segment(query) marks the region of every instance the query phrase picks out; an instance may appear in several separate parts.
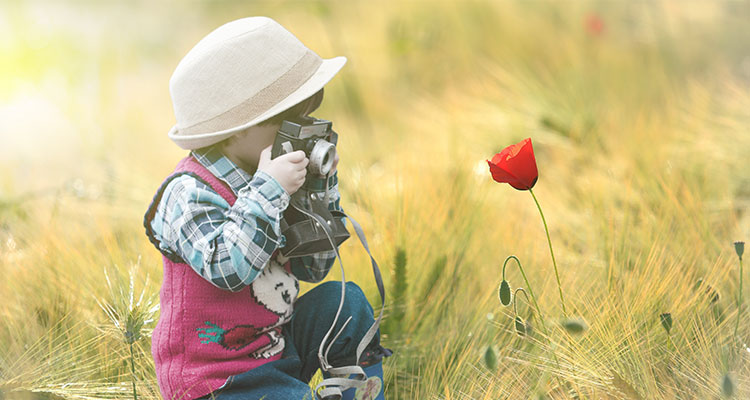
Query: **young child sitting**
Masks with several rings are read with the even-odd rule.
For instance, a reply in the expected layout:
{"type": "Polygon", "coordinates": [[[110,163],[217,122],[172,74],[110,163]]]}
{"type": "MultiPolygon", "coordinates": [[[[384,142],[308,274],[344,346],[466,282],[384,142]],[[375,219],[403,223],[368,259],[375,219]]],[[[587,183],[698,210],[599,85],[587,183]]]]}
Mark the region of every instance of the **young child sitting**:
{"type": "MultiPolygon", "coordinates": [[[[299,281],[320,282],[327,274],[335,259],[335,251],[324,251],[308,256],[285,259],[278,254],[286,239],[281,233],[281,222],[291,197],[304,183],[309,160],[304,151],[293,151],[271,159],[270,147],[283,120],[310,114],[322,103],[323,87],[346,63],[345,57],[322,59],[276,22],[266,17],[251,17],[229,22],[207,35],[181,60],[169,82],[177,122],[168,135],[179,147],[191,151],[159,187],[144,219],[147,236],[163,255],[164,275],[160,294],[161,314],[152,337],[152,349],[159,386],[164,399],[310,399],[309,380],[319,367],[318,349],[337,312],[342,290],[340,281],[320,284],[298,299],[299,281]]],[[[335,328],[336,333],[352,317],[329,351],[331,366],[355,365],[357,345],[374,321],[372,309],[358,285],[347,281],[344,306],[335,328]]],[[[368,385],[362,385],[357,398],[382,399],[382,358],[390,352],[380,346],[377,333],[363,353],[359,365],[367,368],[368,385]]],[[[329,209],[341,210],[336,171],[337,155],[328,182],[329,209]]],[[[353,398],[353,388],[344,392],[344,398],[353,398]]]]}

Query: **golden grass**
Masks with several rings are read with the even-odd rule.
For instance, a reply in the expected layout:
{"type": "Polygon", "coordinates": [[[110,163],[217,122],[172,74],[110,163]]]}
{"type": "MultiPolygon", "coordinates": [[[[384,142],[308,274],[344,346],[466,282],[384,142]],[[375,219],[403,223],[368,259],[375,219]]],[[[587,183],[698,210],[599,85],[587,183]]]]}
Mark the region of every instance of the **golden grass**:
{"type": "MultiPolygon", "coordinates": [[[[244,15],[267,14],[279,20],[322,56],[347,55],[350,63],[329,86],[319,116],[331,119],[340,135],[342,206],[362,224],[390,289],[395,249],[406,249],[408,291],[400,307],[407,313],[403,323],[384,332],[383,343],[396,352],[385,364],[388,399],[592,398],[718,398],[723,374],[731,372],[740,399],[750,394],[750,350],[732,335],[737,316],[738,264],[731,242],[747,239],[750,232],[748,158],[750,147],[750,61],[741,43],[748,43],[747,3],[619,2],[383,2],[351,2],[135,4],[85,6],[11,2],[0,7],[10,39],[0,45],[0,112],[7,123],[0,131],[7,140],[0,163],[0,394],[10,398],[60,397],[90,399],[131,397],[130,352],[113,320],[126,317],[143,292],[143,305],[158,294],[162,261],[143,233],[140,219],[157,186],[183,154],[164,134],[173,122],[167,83],[174,66],[194,43],[219,24],[244,15]],[[548,221],[569,312],[585,319],[589,328],[582,336],[570,336],[560,328],[561,310],[544,230],[530,195],[491,181],[484,159],[525,137],[532,137],[541,176],[535,190],[548,221]],[[521,259],[538,298],[551,337],[545,338],[537,325],[526,339],[514,334],[512,311],[496,300],[503,259],[513,253],[521,259]],[[590,13],[599,13],[606,26],[601,36],[588,33],[584,23],[590,13]],[[498,369],[490,372],[481,360],[489,345],[498,355],[498,369]],[[675,323],[668,338],[658,319],[660,313],[671,312],[675,323]],[[701,278],[720,294],[716,303],[695,283],[701,278]],[[127,271],[140,260],[132,285],[127,271]]],[[[352,238],[341,248],[348,278],[360,284],[375,305],[378,298],[366,254],[352,238]]],[[[159,398],[147,337],[152,320],[134,347],[138,395],[145,400],[159,398]]],[[[750,341],[750,324],[745,306],[739,332],[740,340],[750,341]]],[[[516,268],[508,266],[508,279],[515,290],[523,282],[516,268]]],[[[151,307],[137,308],[146,321],[151,307]]]]}

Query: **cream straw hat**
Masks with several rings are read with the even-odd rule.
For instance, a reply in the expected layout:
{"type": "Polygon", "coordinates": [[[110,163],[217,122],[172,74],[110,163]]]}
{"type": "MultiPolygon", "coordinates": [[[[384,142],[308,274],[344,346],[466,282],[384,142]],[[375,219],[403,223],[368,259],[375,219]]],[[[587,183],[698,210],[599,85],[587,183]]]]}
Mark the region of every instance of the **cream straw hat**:
{"type": "Polygon", "coordinates": [[[209,34],[194,46],[179,63],[170,80],[169,85],[177,123],[167,134],[182,149],[195,149],[216,143],[243,129],[257,124],[290,108],[320,90],[346,63],[346,57],[322,59],[303,44],[292,34],[275,21],[266,17],[249,17],[226,23],[209,34]]]}

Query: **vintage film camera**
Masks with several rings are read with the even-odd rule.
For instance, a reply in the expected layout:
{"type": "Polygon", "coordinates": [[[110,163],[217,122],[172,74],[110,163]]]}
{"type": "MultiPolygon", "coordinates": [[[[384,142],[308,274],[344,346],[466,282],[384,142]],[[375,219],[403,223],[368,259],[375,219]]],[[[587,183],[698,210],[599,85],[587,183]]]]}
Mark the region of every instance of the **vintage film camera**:
{"type": "Polygon", "coordinates": [[[332,122],[325,120],[321,120],[307,116],[302,116],[283,121],[276,135],[271,152],[272,159],[292,151],[303,150],[309,160],[305,181],[302,187],[292,195],[289,207],[285,210],[281,225],[282,234],[286,237],[286,246],[280,250],[283,257],[296,257],[313,254],[322,251],[332,250],[331,239],[337,247],[350,236],[343,222],[344,214],[336,210],[328,210],[328,178],[334,163],[338,134],[332,130],[332,122]],[[325,222],[328,229],[321,226],[321,221],[325,222]]]}
{"type": "Polygon", "coordinates": [[[285,247],[280,249],[282,257],[295,257],[313,254],[321,251],[336,250],[336,255],[341,267],[341,281],[342,289],[339,307],[330,328],[321,342],[318,352],[318,356],[322,370],[331,372],[333,377],[321,381],[315,389],[316,399],[341,398],[342,390],[363,385],[367,375],[358,364],[360,357],[376,333],[382,317],[385,304],[385,291],[380,270],[368,247],[364,232],[356,220],[339,211],[328,209],[328,180],[336,154],[337,133],[333,131],[331,122],[310,117],[299,117],[283,121],[271,150],[271,159],[292,151],[303,150],[310,161],[307,168],[306,180],[301,188],[292,195],[289,207],[285,210],[280,229],[287,239],[285,247]],[[382,302],[380,314],[357,345],[357,359],[354,365],[335,368],[328,363],[328,352],[331,348],[330,344],[326,347],[330,335],[331,342],[335,341],[343,329],[334,334],[334,328],[340,316],[345,297],[346,282],[343,264],[336,248],[350,236],[343,222],[344,217],[349,219],[360,241],[370,257],[375,278],[382,302]],[[339,373],[350,379],[336,377],[339,373]]]}

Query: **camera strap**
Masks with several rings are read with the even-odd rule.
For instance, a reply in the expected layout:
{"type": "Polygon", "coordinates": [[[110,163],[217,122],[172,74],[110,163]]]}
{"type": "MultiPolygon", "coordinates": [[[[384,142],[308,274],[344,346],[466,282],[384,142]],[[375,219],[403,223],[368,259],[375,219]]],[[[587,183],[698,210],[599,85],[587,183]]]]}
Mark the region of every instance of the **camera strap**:
{"type": "Polygon", "coordinates": [[[371,253],[363,230],[358,222],[345,213],[344,214],[352,223],[360,242],[367,252],[370,258],[374,276],[381,299],[381,309],[377,318],[362,338],[357,347],[355,365],[338,367],[332,367],[328,361],[328,354],[333,344],[343,331],[351,319],[351,315],[345,322],[342,327],[334,336],[326,348],[327,339],[332,334],[341,313],[345,298],[346,284],[344,267],[337,247],[334,243],[331,229],[323,218],[307,211],[293,202],[291,206],[300,212],[315,220],[323,228],[340,265],[342,277],[341,300],[332,324],[321,342],[318,352],[321,370],[328,373],[333,377],[325,379],[316,386],[315,393],[319,400],[327,397],[334,398],[341,398],[341,393],[347,389],[361,386],[366,382],[367,376],[359,365],[361,355],[377,333],[383,314],[385,303],[385,291],[381,273],[377,263],[371,253]]]}

